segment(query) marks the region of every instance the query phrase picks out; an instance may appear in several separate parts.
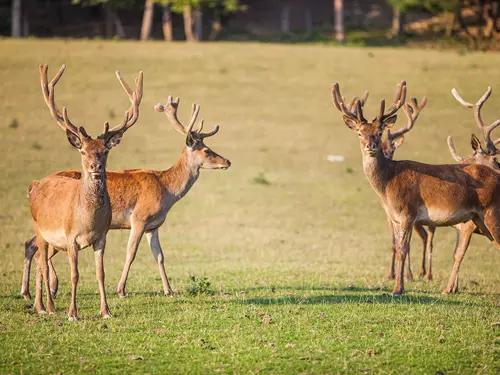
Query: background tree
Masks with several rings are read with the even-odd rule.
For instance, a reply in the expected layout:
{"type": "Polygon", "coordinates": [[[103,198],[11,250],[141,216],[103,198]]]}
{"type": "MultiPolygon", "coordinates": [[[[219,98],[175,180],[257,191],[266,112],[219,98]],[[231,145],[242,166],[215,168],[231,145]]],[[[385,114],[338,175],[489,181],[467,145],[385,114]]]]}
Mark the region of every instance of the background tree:
{"type": "Polygon", "coordinates": [[[334,0],[334,6],[335,26],[335,30],[336,38],[337,42],[342,43],[344,43],[345,38],[344,33],[344,7],[343,0],[334,0]]]}
{"type": "Polygon", "coordinates": [[[214,40],[222,28],[222,19],[230,13],[245,9],[239,4],[239,0],[152,0],[164,7],[163,25],[164,35],[166,40],[172,40],[171,31],[172,31],[171,18],[171,12],[182,14],[184,19],[184,28],[186,40],[195,42],[202,40],[203,21],[204,9],[210,10],[210,14],[213,14],[214,18],[212,22],[212,31],[209,37],[210,40],[214,40]]]}
{"type": "Polygon", "coordinates": [[[126,34],[124,28],[120,19],[117,12],[118,9],[128,8],[134,4],[134,0],[73,0],[73,4],[80,4],[83,6],[100,6],[102,7],[104,22],[104,36],[107,38],[111,38],[115,35],[117,35],[121,38],[126,38],[126,34]]]}
{"type": "Polygon", "coordinates": [[[425,10],[433,14],[436,14],[444,12],[450,12],[455,13],[459,4],[459,0],[389,0],[389,1],[393,8],[392,37],[401,37],[404,30],[405,18],[405,14],[413,10],[425,10]]]}

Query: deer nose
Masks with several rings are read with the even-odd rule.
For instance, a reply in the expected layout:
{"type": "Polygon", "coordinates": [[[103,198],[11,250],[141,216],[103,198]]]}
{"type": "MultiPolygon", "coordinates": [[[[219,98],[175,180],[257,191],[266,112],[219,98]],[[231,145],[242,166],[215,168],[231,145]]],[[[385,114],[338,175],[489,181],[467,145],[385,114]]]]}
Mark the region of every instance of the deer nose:
{"type": "Polygon", "coordinates": [[[92,163],[91,166],[91,170],[94,172],[102,172],[103,168],[103,165],[100,163],[92,163]]]}
{"type": "Polygon", "coordinates": [[[229,160],[225,160],[227,161],[227,167],[229,168],[231,166],[231,162],[229,160]]]}

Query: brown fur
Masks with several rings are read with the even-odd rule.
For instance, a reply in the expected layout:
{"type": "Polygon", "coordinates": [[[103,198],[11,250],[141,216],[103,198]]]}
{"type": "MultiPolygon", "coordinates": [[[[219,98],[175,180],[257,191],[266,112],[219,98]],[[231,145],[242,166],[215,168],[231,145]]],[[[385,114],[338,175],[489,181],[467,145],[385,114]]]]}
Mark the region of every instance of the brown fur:
{"type": "Polygon", "coordinates": [[[382,151],[381,140],[384,129],[392,126],[396,120],[395,111],[403,105],[406,89],[404,81],[394,104],[390,110],[388,115],[384,113],[384,102],[381,106],[380,115],[371,122],[365,120],[358,105],[356,114],[348,111],[342,101],[338,86],[334,84],[333,97],[335,106],[344,113],[344,120],[347,126],[358,133],[362,152],[364,173],[378,196],[391,224],[396,246],[398,263],[396,277],[396,283],[393,294],[398,296],[404,292],[404,265],[409,247],[413,226],[419,224],[434,226],[449,226],[473,220],[487,236],[500,246],[500,188],[500,175],[488,167],[481,165],[432,165],[409,161],[395,161],[385,158],[382,151]]]}
{"type": "Polygon", "coordinates": [[[48,66],[40,66],[42,93],[53,118],[66,133],[69,143],[80,151],[82,166],[79,179],[69,178],[64,176],[52,175],[30,185],[28,194],[35,232],[31,242],[35,242],[39,252],[36,282],[35,309],[40,313],[46,313],[45,307],[42,302],[42,275],[47,295],[47,309],[49,313],[55,313],[52,293],[50,292],[48,262],[49,258],[49,245],[53,249],[67,251],[71,267],[72,293],[68,316],[70,320],[77,320],[76,292],[79,278],[78,263],[78,251],[91,245],[94,249],[96,264],[96,273],[101,299],[101,315],[106,318],[111,316],[107,303],[104,285],[104,276],[103,259],[107,232],[111,223],[111,206],[106,184],[106,166],[108,153],[111,148],[119,144],[124,132],[134,124],[138,117],[138,107],[142,94],[142,74],[139,75],[137,92],[132,93],[119,74],[117,76],[132,102],[131,108],[126,112],[124,121],[118,126],[110,130],[107,122],[104,131],[97,139],[92,139],[83,128],[74,126],[69,119],[65,108],[60,112],[55,105],[54,88],[64,72],[64,64],[49,85],[47,78],[48,66]]]}
{"type": "MultiPolygon", "coordinates": [[[[170,209],[179,200],[186,195],[199,176],[200,169],[227,169],[231,164],[228,160],[220,156],[204,144],[203,137],[199,137],[198,133],[194,132],[186,137],[193,138],[191,146],[186,146],[175,164],[170,168],[164,171],[156,171],[143,169],[133,170],[111,171],[107,172],[107,186],[111,202],[112,218],[110,229],[131,229],[127,252],[126,261],[120,282],[117,289],[118,294],[122,297],[126,296],[125,289],[129,271],[136,254],[138,245],[145,232],[147,238],[158,265],[165,295],[173,295],[173,291],[169,283],[164,266],[164,256],[158,238],[158,229],[163,224],[170,209]]],[[[26,243],[22,293],[25,297],[29,299],[29,272],[31,260],[37,250],[34,238],[26,243]]],[[[81,172],[72,170],[53,173],[52,177],[62,177],[76,179],[81,178],[81,172]]],[[[52,262],[48,262],[51,274],[51,289],[54,295],[57,290],[58,281],[52,262]]]]}

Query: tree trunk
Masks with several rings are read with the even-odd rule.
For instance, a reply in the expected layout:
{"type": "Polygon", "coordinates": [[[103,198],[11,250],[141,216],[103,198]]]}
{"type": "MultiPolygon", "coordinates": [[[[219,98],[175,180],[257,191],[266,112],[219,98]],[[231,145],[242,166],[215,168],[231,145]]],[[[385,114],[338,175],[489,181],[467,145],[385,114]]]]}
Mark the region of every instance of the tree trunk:
{"type": "Polygon", "coordinates": [[[184,7],[183,15],[184,21],[184,28],[186,37],[186,41],[191,42],[196,41],[196,40],[193,34],[193,25],[192,12],[192,8],[190,4],[185,4],[184,7]]]}
{"type": "Polygon", "coordinates": [[[212,30],[209,36],[209,40],[212,41],[216,40],[217,37],[222,28],[222,26],[221,22],[219,18],[216,18],[212,23],[212,30]]]}
{"type": "Polygon", "coordinates": [[[152,27],[153,18],[154,10],[154,5],[152,0],[145,0],[145,6],[141,30],[141,35],[140,37],[141,41],[145,41],[149,39],[152,27]]]}
{"type": "Polygon", "coordinates": [[[449,14],[448,19],[446,23],[445,30],[445,35],[446,37],[450,37],[454,34],[453,33],[457,18],[457,13],[455,12],[449,14]]]}
{"type": "Polygon", "coordinates": [[[195,18],[194,27],[195,37],[196,41],[200,41],[202,40],[203,22],[203,13],[199,7],[196,7],[194,11],[194,20],[195,18]]]}
{"type": "Polygon", "coordinates": [[[281,17],[281,32],[284,33],[289,33],[290,31],[290,6],[287,1],[285,3],[282,10],[281,17]]]}
{"type": "Polygon", "coordinates": [[[21,37],[22,35],[22,0],[12,0],[12,15],[11,36],[14,37],[21,37]]]}
{"type": "Polygon", "coordinates": [[[311,36],[313,31],[313,26],[311,10],[309,6],[307,6],[305,12],[305,28],[308,36],[311,36]]]}
{"type": "Polygon", "coordinates": [[[22,16],[23,22],[23,29],[22,36],[24,37],[28,37],[29,35],[29,20],[26,12],[23,12],[23,18],[22,16]]]}
{"type": "Polygon", "coordinates": [[[173,40],[172,31],[172,17],[171,6],[170,4],[163,7],[163,19],[162,23],[163,27],[163,32],[165,41],[169,41],[169,42],[173,40]]]}
{"type": "Polygon", "coordinates": [[[113,37],[113,31],[114,31],[113,27],[112,12],[110,7],[107,3],[103,5],[104,9],[104,21],[105,25],[104,30],[104,38],[109,39],[113,37]]]}
{"type": "Polygon", "coordinates": [[[344,31],[344,27],[343,20],[344,16],[343,7],[343,0],[334,0],[335,20],[335,30],[337,43],[338,42],[343,44],[345,40],[344,31]]]}
{"type": "Polygon", "coordinates": [[[404,13],[399,10],[393,7],[392,31],[392,38],[399,38],[403,35],[404,23],[404,13]]]}
{"type": "Polygon", "coordinates": [[[111,10],[112,17],[113,21],[116,31],[120,38],[125,39],[126,37],[125,29],[124,28],[118,15],[115,11],[111,10]]]}

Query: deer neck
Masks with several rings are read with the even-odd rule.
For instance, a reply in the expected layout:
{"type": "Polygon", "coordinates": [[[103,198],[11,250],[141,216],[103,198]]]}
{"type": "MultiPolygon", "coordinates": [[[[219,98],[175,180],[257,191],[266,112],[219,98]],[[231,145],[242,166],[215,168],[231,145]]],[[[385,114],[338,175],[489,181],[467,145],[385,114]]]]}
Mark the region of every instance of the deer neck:
{"type": "Polygon", "coordinates": [[[191,156],[189,151],[185,148],[176,163],[170,168],[162,173],[161,179],[166,190],[178,200],[185,196],[198,178],[200,173],[200,165],[196,164],[191,156]]]}
{"type": "Polygon", "coordinates": [[[390,165],[394,162],[384,156],[382,151],[378,151],[376,155],[374,156],[367,155],[365,152],[362,152],[363,160],[363,166],[364,172],[372,187],[379,195],[384,195],[386,186],[389,180],[390,169],[390,165]]]}
{"type": "Polygon", "coordinates": [[[109,198],[107,190],[106,177],[106,173],[104,173],[102,177],[98,179],[93,178],[89,173],[83,171],[82,174],[79,202],[82,207],[83,208],[89,211],[97,211],[101,209],[105,209],[109,208],[109,198]]]}

